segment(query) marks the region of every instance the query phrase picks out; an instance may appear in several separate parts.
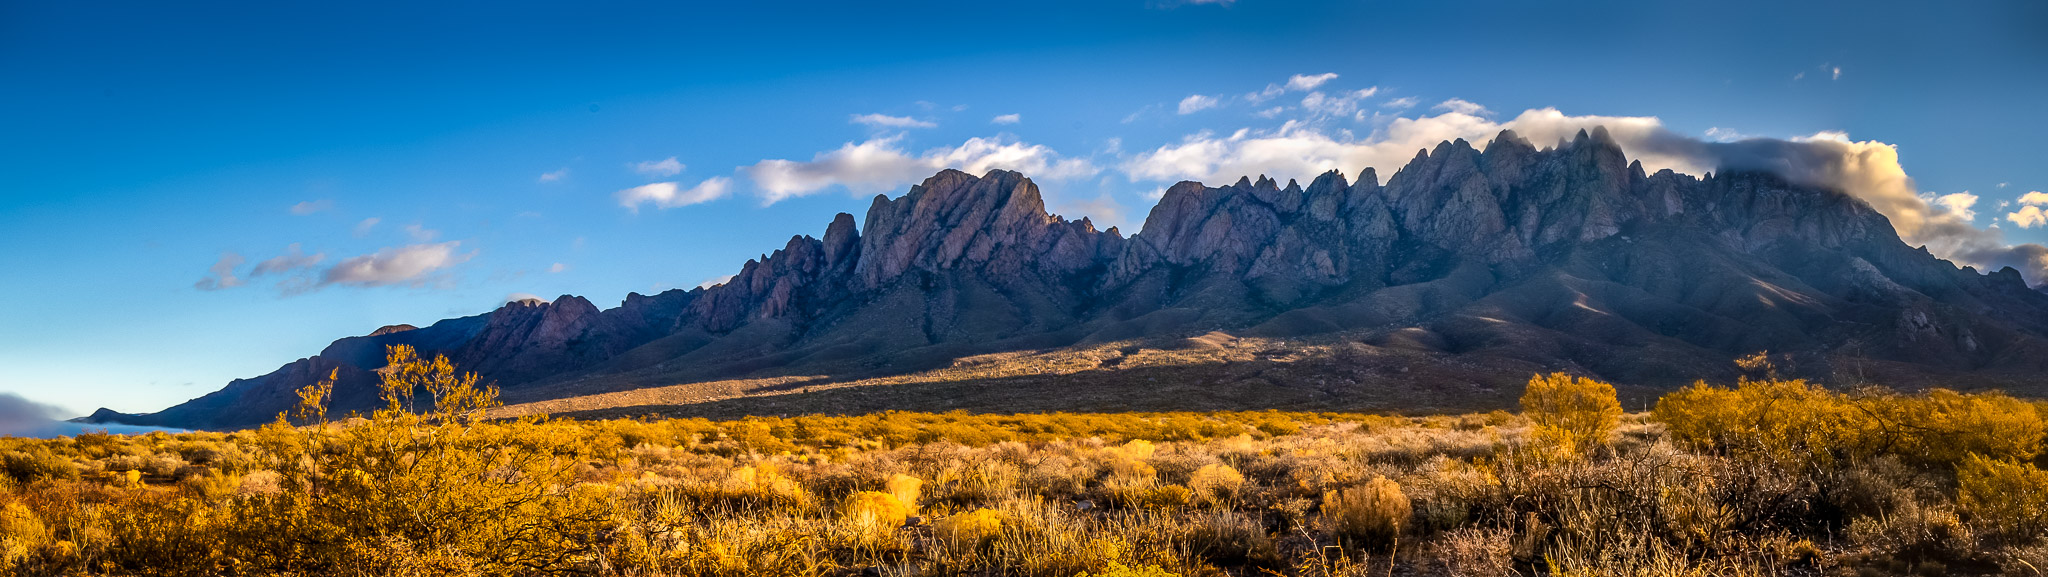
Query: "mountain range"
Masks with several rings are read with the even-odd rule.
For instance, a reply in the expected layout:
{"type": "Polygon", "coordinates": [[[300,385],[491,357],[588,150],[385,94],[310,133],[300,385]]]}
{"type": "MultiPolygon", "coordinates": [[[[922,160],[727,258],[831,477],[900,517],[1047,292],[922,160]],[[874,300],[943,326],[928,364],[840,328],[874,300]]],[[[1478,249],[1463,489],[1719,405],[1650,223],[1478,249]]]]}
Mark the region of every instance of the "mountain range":
{"type": "Polygon", "coordinates": [[[1733,380],[1735,358],[1767,350],[1784,373],[1839,386],[1876,382],[1897,387],[1999,388],[2040,394],[2048,367],[2048,294],[2030,288],[2013,268],[1985,272],[1956,265],[1903,242],[1883,214],[1844,191],[1794,183],[1769,171],[1726,170],[1703,177],[1641,168],[1601,128],[1540,148],[1509,130],[1480,149],[1460,139],[1423,151],[1384,181],[1370,168],[1351,179],[1333,170],[1305,185],[1246,178],[1220,188],[1187,181],[1168,187],[1136,235],[1048,214],[1036,184],[1020,173],[942,171],[895,198],[876,196],[862,223],[842,212],[817,237],[797,236],[718,286],[627,297],[607,310],[580,296],[511,302],[490,313],[342,338],[317,354],[157,413],[124,414],[102,409],[86,421],[230,430],[263,424],[297,402],[294,391],[339,369],[333,413],[373,408],[385,346],[403,344],[440,354],[502,388],[506,415],[542,412],[584,416],[844,413],[894,409],[999,411],[1266,408],[1413,410],[1481,409],[1510,406],[1533,371],[1570,371],[1614,381],[1636,401],[1699,380],[1733,380]]]}

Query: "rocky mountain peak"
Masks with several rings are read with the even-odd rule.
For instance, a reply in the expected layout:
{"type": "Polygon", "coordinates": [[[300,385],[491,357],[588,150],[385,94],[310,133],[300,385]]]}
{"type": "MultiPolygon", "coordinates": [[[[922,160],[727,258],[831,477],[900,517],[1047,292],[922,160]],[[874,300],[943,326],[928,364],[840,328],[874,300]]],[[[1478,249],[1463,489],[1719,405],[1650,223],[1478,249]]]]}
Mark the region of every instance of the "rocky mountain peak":
{"type": "MultiPolygon", "coordinates": [[[[839,379],[944,366],[966,356],[1090,346],[1108,341],[1177,342],[1212,331],[1323,339],[1355,353],[1312,381],[1450,387],[1432,394],[1464,395],[1476,382],[1513,385],[1532,371],[1563,368],[1658,387],[1726,375],[1731,357],[1766,349],[1798,355],[1814,379],[1840,373],[1843,363],[1895,375],[2003,377],[2048,369],[2048,294],[2029,289],[2011,267],[1980,275],[1903,244],[1882,215],[1849,194],[1794,184],[1771,172],[1728,169],[1701,179],[1664,169],[1650,175],[1624,155],[1607,130],[1594,128],[1540,149],[1515,131],[1502,131],[1481,150],[1461,139],[1426,148],[1387,179],[1366,167],[1352,180],[1332,169],[1302,184],[1248,175],[1220,188],[1189,181],[1169,186],[1135,235],[1049,214],[1036,184],[1014,171],[941,171],[897,197],[877,196],[859,227],[854,214],[835,214],[820,239],[798,234],[716,287],[627,296],[620,307],[602,311],[580,296],[512,302],[486,314],[341,339],[319,354],[155,415],[103,415],[137,424],[232,427],[263,423],[296,400],[290,392],[340,368],[337,405],[374,402],[373,374],[385,345],[410,344],[451,359],[527,399],[761,375],[839,379]]],[[[1029,383],[1005,379],[1003,387],[968,387],[951,400],[1029,383]]],[[[1318,402],[1341,404],[1355,400],[1318,385],[1318,402]]],[[[1136,399],[1157,393],[1141,384],[1118,392],[1136,399]]]]}
{"type": "Polygon", "coordinates": [[[894,200],[878,195],[870,209],[860,239],[859,262],[854,269],[864,288],[878,288],[913,270],[940,271],[966,266],[990,270],[1060,272],[1090,266],[1105,238],[1089,224],[1066,221],[1048,214],[1036,185],[1019,173],[996,169],[979,178],[950,168],[931,177],[894,200]]]}

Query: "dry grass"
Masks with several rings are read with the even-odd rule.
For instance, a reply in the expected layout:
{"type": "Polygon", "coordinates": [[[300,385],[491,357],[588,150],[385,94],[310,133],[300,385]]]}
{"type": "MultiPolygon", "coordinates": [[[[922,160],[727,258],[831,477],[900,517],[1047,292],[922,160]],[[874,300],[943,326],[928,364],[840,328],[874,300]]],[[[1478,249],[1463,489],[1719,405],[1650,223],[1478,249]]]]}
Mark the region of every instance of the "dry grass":
{"type": "Polygon", "coordinates": [[[0,440],[0,570],[18,575],[1010,575],[1033,576],[1695,575],[2030,574],[2048,555],[2036,502],[2048,487],[2040,466],[2039,406],[1997,397],[1840,395],[1780,384],[1676,394],[1654,420],[1641,414],[1598,420],[1591,447],[1561,455],[1524,418],[1503,413],[1424,417],[1279,412],[990,415],[911,413],[739,420],[486,421],[385,413],[344,423],[238,432],[0,440]],[[1820,425],[1789,415],[1743,411],[1794,398],[1819,415],[1871,403],[1870,419],[1820,425]],[[1992,442],[1952,428],[1901,429],[1884,415],[1926,415],[1933,411],[1948,423],[2006,423],[1992,442]],[[1946,463],[1940,445],[1957,443],[2003,452],[1946,463]],[[1832,450],[1829,458],[1800,458],[1783,444],[1832,450]]]}

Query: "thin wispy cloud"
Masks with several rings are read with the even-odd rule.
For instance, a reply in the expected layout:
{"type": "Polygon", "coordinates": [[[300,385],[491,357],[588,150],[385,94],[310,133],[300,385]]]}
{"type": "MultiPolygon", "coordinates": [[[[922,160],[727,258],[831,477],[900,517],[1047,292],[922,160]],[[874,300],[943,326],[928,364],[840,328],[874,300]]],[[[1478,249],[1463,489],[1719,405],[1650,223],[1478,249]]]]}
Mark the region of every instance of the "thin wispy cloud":
{"type": "Polygon", "coordinates": [[[556,182],[567,178],[570,172],[569,168],[564,167],[559,169],[541,174],[538,178],[538,182],[556,182]]]}
{"type": "Polygon", "coordinates": [[[1013,125],[1021,122],[1021,114],[1013,114],[996,115],[991,121],[993,124],[1004,125],[1013,125]]]}
{"type": "Polygon", "coordinates": [[[353,229],[353,236],[360,238],[366,236],[381,222],[381,219],[376,217],[369,217],[359,222],[353,229]]]}
{"type": "Polygon", "coordinates": [[[656,177],[665,177],[677,175],[684,171],[686,167],[676,157],[672,156],[661,160],[653,161],[644,161],[632,164],[634,172],[644,175],[656,177]]]}
{"type": "Polygon", "coordinates": [[[1382,108],[1398,110],[1412,108],[1420,103],[1419,98],[1412,96],[1402,97],[1389,100],[1381,105],[1382,108]]]}
{"type": "Polygon", "coordinates": [[[268,275],[277,275],[314,266],[326,258],[323,253],[317,253],[310,255],[304,254],[299,243],[294,243],[288,246],[284,254],[259,262],[250,272],[250,277],[260,277],[268,275]]]}
{"type": "Polygon", "coordinates": [[[429,242],[439,237],[440,231],[425,228],[420,224],[414,223],[403,228],[408,236],[416,242],[429,242]]]}
{"type": "Polygon", "coordinates": [[[876,128],[930,128],[937,127],[936,123],[908,117],[891,116],[877,113],[872,114],[857,114],[851,116],[850,122],[876,128]]]}
{"type": "Polygon", "coordinates": [[[1307,91],[1315,89],[1331,80],[1338,78],[1338,73],[1323,73],[1312,75],[1294,75],[1289,78],[1286,85],[1287,89],[1295,91],[1307,91]]]}
{"type": "Polygon", "coordinates": [[[1200,111],[1218,106],[1219,102],[1217,98],[1205,95],[1195,94],[1182,99],[1179,103],[1177,109],[1177,113],[1183,115],[1191,114],[1200,111]]]}
{"type": "Polygon", "coordinates": [[[302,216],[308,215],[332,209],[334,204],[332,200],[328,199],[319,199],[321,200],[304,201],[293,205],[289,210],[292,214],[302,216]]]}
{"type": "Polygon", "coordinates": [[[471,259],[476,252],[462,253],[456,252],[462,241],[449,241],[435,244],[420,244],[382,249],[375,253],[344,259],[321,274],[319,284],[323,286],[335,285],[361,287],[376,287],[400,285],[425,286],[439,273],[471,259]]]}
{"type": "Polygon", "coordinates": [[[245,257],[233,252],[224,252],[218,260],[208,269],[208,273],[195,283],[195,288],[204,291],[213,291],[241,286],[246,282],[235,275],[235,269],[247,261],[245,257]]]}

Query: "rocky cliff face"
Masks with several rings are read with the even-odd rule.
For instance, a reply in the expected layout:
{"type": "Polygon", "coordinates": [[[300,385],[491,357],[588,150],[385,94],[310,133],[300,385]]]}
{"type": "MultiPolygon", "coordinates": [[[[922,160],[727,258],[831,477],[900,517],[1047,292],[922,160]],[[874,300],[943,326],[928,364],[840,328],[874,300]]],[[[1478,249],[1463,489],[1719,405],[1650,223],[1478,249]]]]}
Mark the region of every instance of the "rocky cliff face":
{"type": "Polygon", "coordinates": [[[1760,350],[1782,352],[1801,376],[1830,380],[1888,375],[2005,385],[2048,368],[2048,295],[2025,286],[2017,272],[1962,269],[1902,243],[1884,217],[1846,193],[1795,186],[1770,173],[1732,172],[1701,178],[1664,171],[1646,175],[1601,129],[1543,149],[1507,131],[1480,149],[1460,139],[1422,152],[1384,183],[1368,168],[1354,182],[1332,171],[1303,186],[1260,177],[1217,188],[1187,181],[1169,188],[1134,236],[1047,214],[1035,183],[1015,172],[941,172],[894,199],[878,195],[858,229],[853,215],[838,214],[820,239],[799,235],[717,287],[626,298],[622,306],[604,311],[579,296],[509,303],[495,312],[418,327],[397,326],[337,342],[320,354],[154,415],[95,414],[101,421],[227,429],[266,422],[296,399],[290,392],[338,368],[344,374],[336,409],[367,409],[384,346],[408,343],[481,373],[518,400],[751,375],[873,375],[941,366],[968,355],[1199,335],[1215,330],[1426,350],[1441,363],[1511,360],[1514,366],[1578,371],[1651,387],[1729,376],[1729,358],[1760,350]]]}

